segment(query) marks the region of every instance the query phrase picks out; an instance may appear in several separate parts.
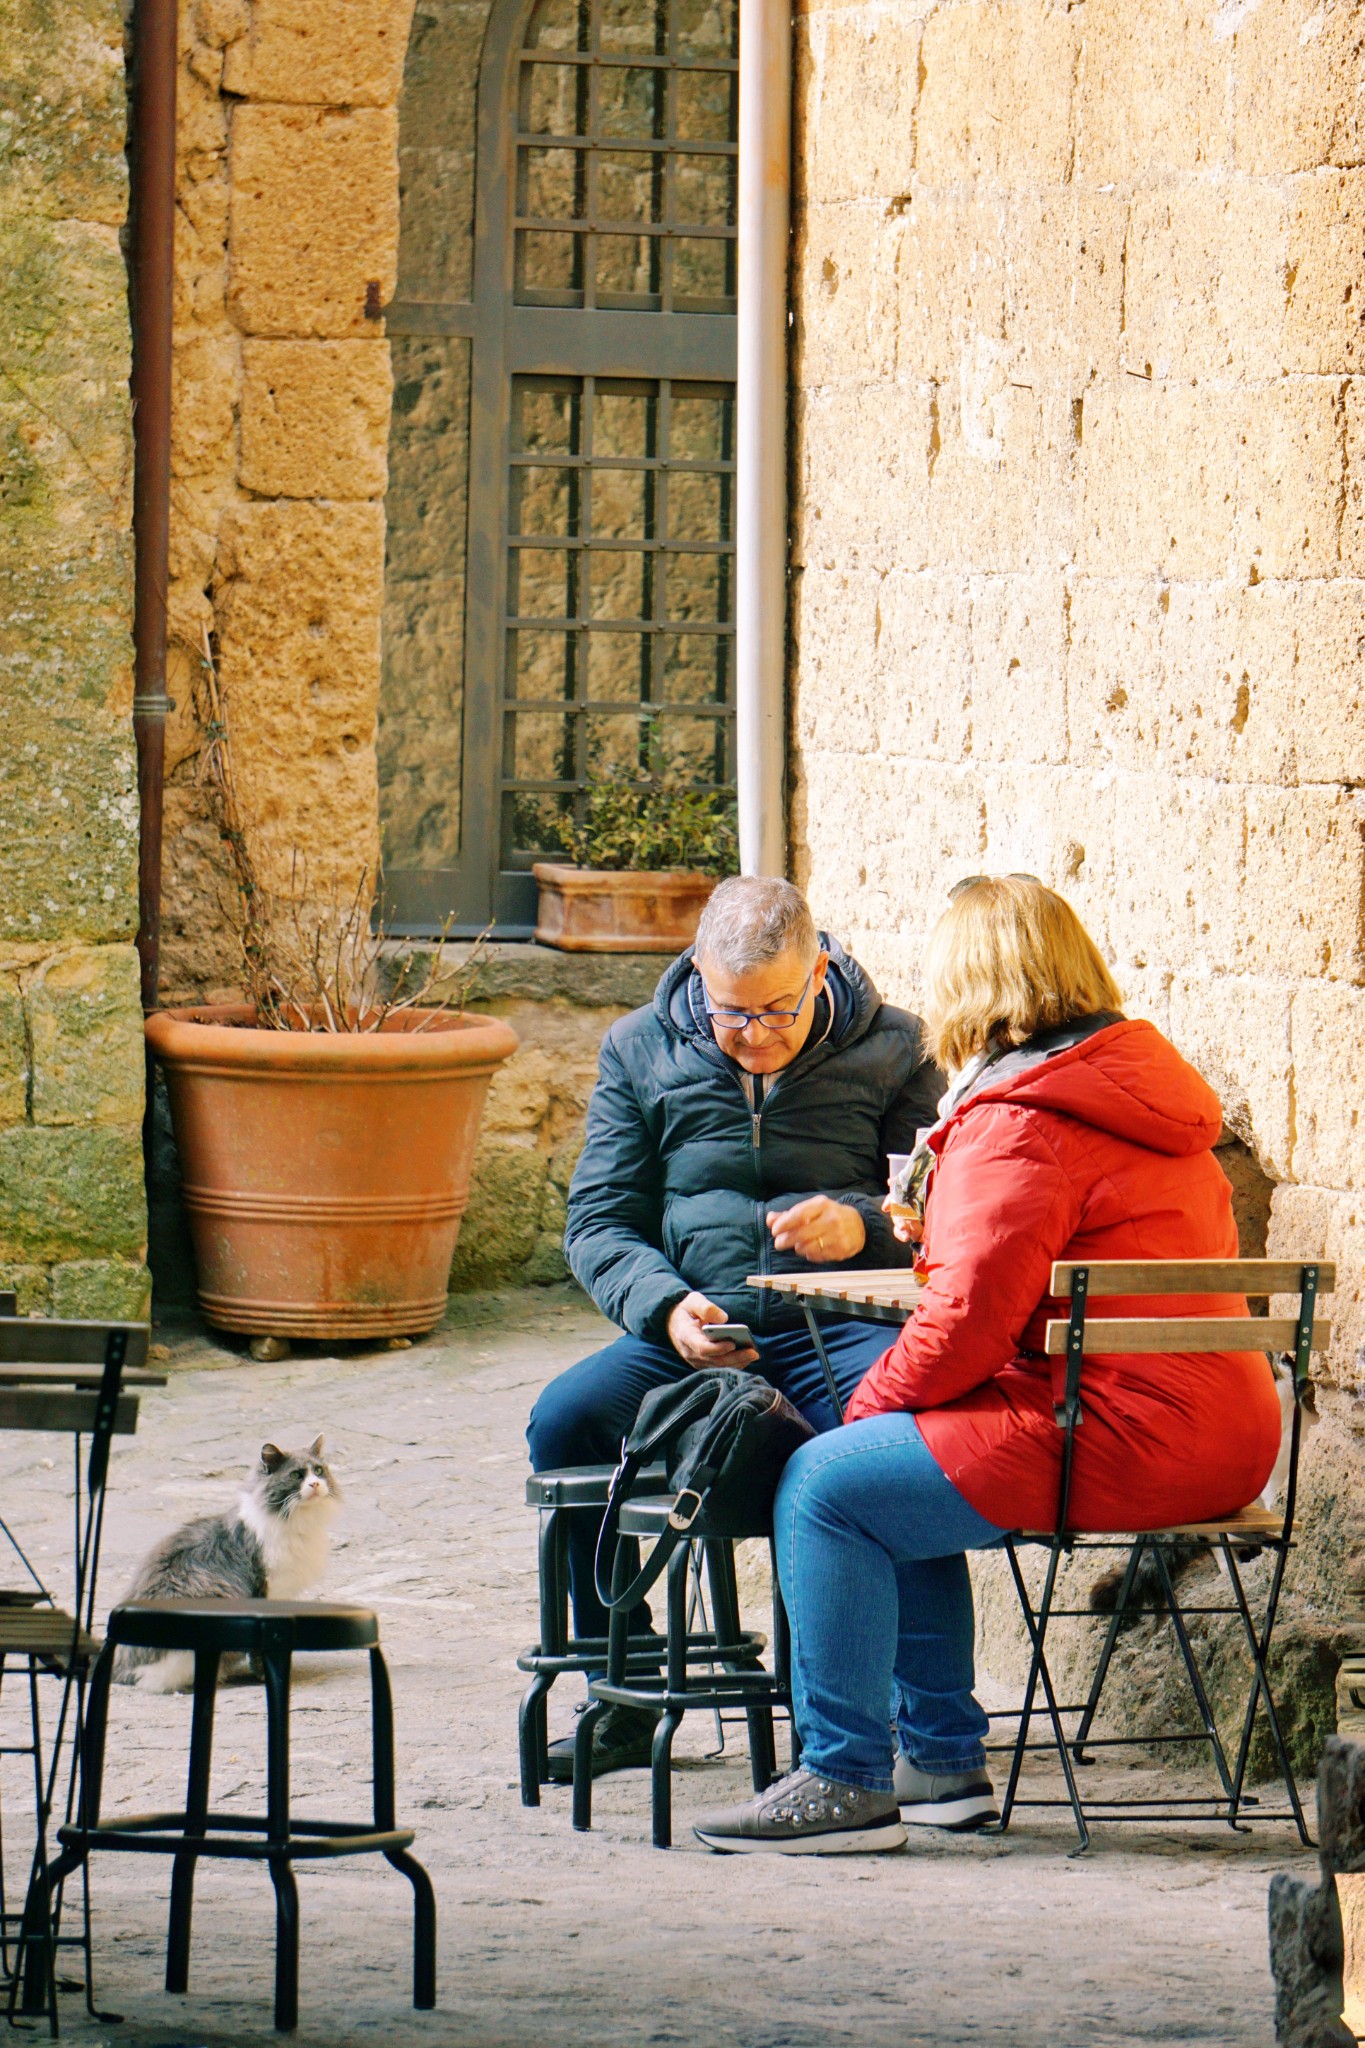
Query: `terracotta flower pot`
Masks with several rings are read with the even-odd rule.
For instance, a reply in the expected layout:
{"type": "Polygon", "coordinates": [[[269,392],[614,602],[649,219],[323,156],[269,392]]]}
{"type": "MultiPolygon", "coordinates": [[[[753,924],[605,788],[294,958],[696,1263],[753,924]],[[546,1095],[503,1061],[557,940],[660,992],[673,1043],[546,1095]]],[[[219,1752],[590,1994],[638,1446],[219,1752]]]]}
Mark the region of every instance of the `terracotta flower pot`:
{"type": "Polygon", "coordinates": [[[352,1338],[428,1331],[445,1312],[449,1269],[468,1193],[471,1162],[490,1078],[518,1045],[517,1035],[502,1021],[447,1014],[417,1031],[430,1012],[402,1012],[377,1033],[282,1032],[256,1027],[246,1006],[217,1005],[156,1012],[146,1019],[147,1040],[166,1072],[204,1315],[215,1327],[252,1334],[352,1338]]]}
{"type": "Polygon", "coordinates": [[[539,861],[531,870],[539,886],[538,920],[534,936],[539,943],[561,949],[678,953],[693,942],[701,912],[719,878],[695,872],[593,870],[539,861]]]}

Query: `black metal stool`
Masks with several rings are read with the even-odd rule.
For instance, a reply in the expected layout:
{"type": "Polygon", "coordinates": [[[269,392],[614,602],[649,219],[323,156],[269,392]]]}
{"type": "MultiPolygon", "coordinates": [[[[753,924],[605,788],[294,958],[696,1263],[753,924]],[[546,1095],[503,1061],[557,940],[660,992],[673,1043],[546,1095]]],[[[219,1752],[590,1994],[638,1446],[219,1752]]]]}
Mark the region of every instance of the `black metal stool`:
{"type": "MultiPolygon", "coordinates": [[[[678,1545],[667,1566],[667,1625],[664,1672],[631,1672],[625,1612],[613,1611],[608,1635],[606,1676],[589,1679],[590,1702],[577,1730],[573,1792],[573,1826],[580,1831],[591,1828],[592,1781],[590,1765],[593,1727],[607,1705],[616,1704],[662,1709],[653,1740],[651,1767],[653,1843],[660,1848],[671,1847],[671,1753],[673,1738],[686,1711],[743,1709],[748,1724],[751,1771],[755,1792],[762,1792],[777,1774],[772,1714],[775,1706],[790,1711],[789,1634],[773,1556],[774,1669],[770,1673],[760,1662],[765,1637],[741,1629],[733,1549],[735,1541],[762,1537],[772,1549],[772,1524],[714,1531],[698,1516],[687,1530],[691,1541],[702,1541],[713,1598],[715,1630],[708,1650],[699,1656],[687,1628],[687,1586],[691,1542],[678,1545]],[[704,1661],[712,1670],[693,1674],[689,1667],[704,1661]]],[[[613,1587],[624,1590],[637,1568],[630,1555],[641,1539],[658,1539],[668,1526],[672,1497],[630,1501],[621,1510],[618,1548],[613,1587]]]]}
{"type": "MultiPolygon", "coordinates": [[[[547,1696],[557,1678],[565,1674],[601,1671],[606,1661],[607,1637],[581,1638],[569,1634],[568,1516],[587,1513],[599,1521],[607,1501],[614,1469],[606,1464],[550,1470],[527,1477],[526,1504],[539,1510],[539,1640],[517,1658],[518,1669],[533,1676],[520,1704],[518,1730],[522,1803],[530,1808],[540,1804],[540,1786],[548,1780],[547,1696]]],[[[665,1639],[655,1633],[632,1638],[628,1660],[630,1668],[658,1670],[666,1650],[665,1639]]],[[[662,1466],[644,1468],[636,1483],[645,1495],[665,1494],[668,1486],[662,1466]]]]}
{"type": "Polygon", "coordinates": [[[275,2027],[292,2031],[298,2016],[298,1900],[293,1859],[378,1853],[410,1879],[415,1894],[414,2005],[425,2010],[435,2005],[435,1900],[429,1876],[408,1852],[414,1831],[395,1827],[393,1706],[376,1614],[362,1607],[309,1602],[164,1600],[129,1603],[113,1610],[90,1687],[82,1754],[80,1823],[58,1829],[63,1852],[47,1876],[52,1887],[82,1865],[91,1851],[108,1849],[173,1855],[166,1977],[168,1992],[187,1990],[194,1872],[199,1856],[267,1860],[276,1895],[275,2027]],[[112,1661],[119,1644],[166,1651],[194,1652],[195,1673],[186,1810],[99,1822],[112,1661]],[[295,1820],[290,1812],[289,1717],[291,1662],[294,1653],[359,1650],[370,1652],[374,1822],[295,1820]],[[267,1817],[209,1811],[214,1708],[220,1657],[227,1652],[257,1657],[263,1668],[267,1711],[267,1817]]]}

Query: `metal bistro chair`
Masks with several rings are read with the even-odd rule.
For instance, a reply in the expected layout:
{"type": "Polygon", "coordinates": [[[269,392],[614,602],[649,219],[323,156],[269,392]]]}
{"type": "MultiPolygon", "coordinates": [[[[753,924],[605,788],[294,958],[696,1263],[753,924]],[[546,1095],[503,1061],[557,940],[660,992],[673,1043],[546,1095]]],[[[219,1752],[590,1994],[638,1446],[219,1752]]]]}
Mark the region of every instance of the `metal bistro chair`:
{"type": "Polygon", "coordinates": [[[1311,1393],[1311,1357],[1330,1343],[1330,1325],[1315,1320],[1315,1304],[1335,1288],[1332,1263],[1273,1260],[1054,1263],[1049,1292],[1070,1304],[1070,1315],[1047,1323],[1046,1352],[1066,1359],[1064,1394],[1054,1413],[1063,1441],[1057,1522],[1051,1533],[1014,1531],[1004,1545],[1033,1651],[1016,1739],[993,1747],[1011,1756],[999,1827],[1006,1829],[1015,1806],[1071,1807],[1079,1839],[1074,1855],[1087,1848],[1091,1836],[1074,1766],[1093,1762],[1088,1750],[1165,1743],[1208,1743],[1221,1786],[1219,1795],[1094,1801],[1090,1810],[1104,1820],[1143,1821],[1221,1819],[1235,1829],[1243,1819],[1291,1819],[1304,1845],[1311,1843],[1266,1670],[1288,1556],[1294,1545],[1302,1409],[1311,1393]],[[1212,1521],[1100,1537],[1069,1528],[1068,1515],[1076,1429],[1083,1424],[1083,1359],[1091,1354],[1128,1355],[1169,1352],[1285,1352],[1292,1368],[1294,1401],[1283,1513],[1254,1504],[1212,1521]],[[1095,1737],[1091,1732],[1124,1617],[1138,1611],[1168,1614],[1202,1725],[1202,1732],[1138,1737],[1095,1737]],[[1089,1610],[1056,1607],[1054,1600],[1061,1558],[1077,1550],[1126,1550],[1127,1563],[1088,1697],[1082,1705],[1058,1705],[1045,1651],[1048,1628],[1053,1618],[1091,1616],[1089,1610]],[[1234,1768],[1229,1768],[1186,1623],[1188,1616],[1236,1615],[1250,1653],[1252,1676],[1234,1768]],[[1297,1312],[1292,1317],[1089,1317],[1092,1298],[1298,1294],[1297,1312]],[[1173,1541],[1200,1538],[1218,1552],[1232,1592],[1232,1604],[1182,1606],[1165,1553],[1173,1541]],[[1262,1705],[1287,1793],[1288,1810],[1266,1809],[1243,1789],[1256,1716],[1262,1705]],[[1023,1797],[1017,1788],[1026,1751],[1056,1749],[1065,1782],[1066,1798],[1023,1797]],[[1240,1566],[1248,1554],[1269,1551],[1274,1559],[1262,1617],[1254,1618],[1240,1566]],[[1148,1552],[1157,1566],[1163,1607],[1139,1611],[1130,1604],[1138,1567],[1148,1552]],[[1021,1566],[1019,1550],[1024,1544],[1044,1546],[1047,1558],[1041,1597],[1034,1605],[1021,1566]],[[1028,1740],[1040,1685],[1051,1739],[1028,1740]],[[1067,1735],[1063,1716],[1079,1715],[1075,1733],[1067,1735]]]}
{"type": "Polygon", "coordinates": [[[0,1534],[29,1578],[26,1586],[0,1589],[0,1685],[10,1669],[22,1672],[27,1682],[30,1740],[4,1744],[0,1754],[29,1757],[34,1778],[35,1837],[24,1911],[9,1908],[0,1845],[0,1958],[5,1970],[11,2019],[21,1997],[25,2014],[48,2014],[50,2033],[57,2034],[56,1954],[63,1945],[82,1949],[87,2003],[93,2016],[89,1892],[83,1887],[80,1933],[61,1935],[61,1884],[50,1879],[48,1840],[63,1766],[63,1744],[70,1730],[73,1744],[64,1803],[65,1818],[72,1814],[87,1678],[99,1646],[93,1627],[110,1446],[113,1434],[130,1434],[136,1429],[139,1401],[128,1387],[163,1386],[166,1376],[140,1369],[148,1347],[147,1325],[17,1317],[10,1296],[0,1302],[10,1313],[0,1316],[0,1430],[65,1432],[73,1435],[73,1597],[70,1610],[58,1606],[8,1520],[0,1519],[0,1534]],[[44,1751],[39,1682],[51,1678],[59,1687],[54,1728],[44,1751]],[[88,1459],[81,1456],[85,1436],[90,1438],[88,1459]]]}
{"type": "Polygon", "coordinates": [[[584,1832],[591,1827],[592,1794],[591,1753],[594,1725],[609,1703],[662,1709],[652,1748],[652,1836],[655,1847],[671,1847],[671,1753],[674,1734],[688,1710],[743,1710],[748,1724],[751,1771],[755,1791],[763,1791],[776,1775],[773,1708],[790,1710],[789,1635],[773,1556],[774,1670],[768,1671],[760,1661],[766,1638],[741,1628],[733,1549],[735,1540],[761,1537],[772,1543],[771,1522],[740,1529],[709,1530],[699,1516],[685,1525],[676,1521],[674,1497],[628,1501],[622,1508],[613,1579],[614,1592],[625,1592],[635,1571],[638,1541],[662,1538],[671,1523],[690,1537],[675,1548],[667,1563],[666,1658],[664,1672],[631,1672],[625,1607],[613,1609],[609,1627],[606,1676],[589,1680],[590,1701],[577,1730],[573,1790],[573,1827],[584,1832]],[[702,1543],[713,1600],[715,1634],[702,1657],[695,1650],[688,1629],[688,1582],[692,1545],[702,1543]],[[712,1666],[704,1673],[691,1668],[701,1660],[712,1666]]]}
{"type": "MultiPolygon", "coordinates": [[[[539,1510],[539,1640],[518,1656],[518,1668],[532,1677],[520,1704],[518,1731],[522,1804],[531,1807],[540,1805],[540,1786],[548,1781],[547,1699],[556,1679],[567,1674],[602,1674],[607,1662],[608,1637],[577,1637],[569,1633],[568,1537],[572,1515],[591,1515],[599,1523],[607,1503],[614,1467],[599,1465],[556,1469],[530,1475],[526,1482],[526,1504],[539,1510]]],[[[691,1546],[691,1592],[687,1607],[686,1658],[689,1665],[717,1662],[721,1640],[708,1618],[700,1567],[701,1544],[691,1546]]],[[[625,1668],[632,1675],[658,1672],[668,1651],[667,1638],[655,1632],[629,1636],[625,1668]]],[[[636,1475],[636,1498],[664,1496],[668,1482],[663,1466],[651,1466],[636,1475]]],[[[631,1576],[639,1568],[638,1540],[627,1536],[622,1543],[631,1576]]],[[[744,1634],[740,1646],[756,1656],[763,1648],[763,1638],[744,1634]]],[[[724,1718],[716,1711],[718,1742],[724,1748],[724,1718]]]]}
{"type": "MultiPolygon", "coordinates": [[[[522,1805],[539,1806],[541,1785],[548,1782],[547,1700],[558,1677],[603,1669],[608,1638],[581,1638],[570,1634],[568,1550],[571,1517],[590,1515],[600,1521],[608,1499],[613,1468],[604,1464],[535,1472],[526,1479],[525,1503],[538,1510],[539,1638],[517,1658],[518,1669],[532,1676],[519,1708],[518,1737],[522,1805]]],[[[666,1647],[662,1636],[636,1637],[629,1659],[656,1666],[666,1647]]],[[[637,1483],[642,1492],[653,1494],[667,1489],[662,1467],[642,1470],[637,1483]]]]}

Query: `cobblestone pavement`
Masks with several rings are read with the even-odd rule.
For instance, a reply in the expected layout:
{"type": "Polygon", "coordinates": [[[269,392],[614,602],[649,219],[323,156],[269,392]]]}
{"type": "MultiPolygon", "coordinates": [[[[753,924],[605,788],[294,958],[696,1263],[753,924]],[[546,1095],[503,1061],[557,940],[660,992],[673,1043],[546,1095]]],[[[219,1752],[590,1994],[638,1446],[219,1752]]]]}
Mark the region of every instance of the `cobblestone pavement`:
{"type": "MultiPolygon", "coordinates": [[[[599,1785],[593,1834],[573,1834],[563,1792],[532,1812],[519,1805],[514,1738],[518,1650],[534,1633],[534,1525],[523,1503],[524,1415],[539,1385],[607,1332],[578,1298],[551,1292],[459,1300],[439,1336],[407,1351],[294,1358],[269,1366],[172,1330],[169,1387],[144,1397],[139,1435],[114,1450],[102,1588],[115,1598],[142,1548],[181,1517],[223,1506],[264,1438],[297,1444],[324,1430],[348,1499],[325,1591],[378,1608],[393,1671],[399,1732],[399,1804],[437,1886],[440,1915],[440,2009],[420,2016],[409,2007],[410,1890],[378,1859],[302,1868],[301,2043],[510,2048],[708,2043],[718,2048],[903,2048],[962,2042],[1000,2048],[1099,2048],[1156,2042],[1266,2048],[1271,2036],[1265,1900],[1272,1870],[1311,1867],[1284,1827],[1236,1838],[1218,1829],[1101,1831],[1091,1856],[1071,1862],[1066,1824],[1025,1816],[1003,1842],[924,1834],[896,1857],[789,1861],[713,1858],[691,1843],[687,1814],[748,1785],[743,1752],[708,1763],[714,1731],[697,1716],[680,1732],[674,1852],[649,1847],[647,1777],[633,1773],[599,1785]]],[[[72,2042],[234,2044],[269,2040],[274,1901],[261,1866],[200,1866],[189,1997],[171,2000],[161,1989],[169,1868],[160,1860],[106,1856],[94,1872],[98,1995],[126,2024],[95,2025],[75,1995],[62,1998],[62,2026],[72,2042]]],[[[369,1795],[363,1658],[309,1659],[295,1687],[294,1810],[363,1815],[369,1795]]],[[[189,1699],[115,1691],[107,1776],[108,1809],[146,1810],[181,1798],[189,1699]]],[[[66,1550],[64,1443],[0,1437],[4,1512],[60,1582],[66,1550]]],[[[213,1802],[263,1807],[263,1713],[258,1689],[238,1686],[220,1696],[213,1802]]],[[[10,1769],[6,1831],[18,1826],[25,1786],[10,1769]]],[[[10,1740],[18,1696],[6,1697],[0,1735],[10,1740]]],[[[573,1702],[554,1696],[561,1728],[573,1702]]]]}

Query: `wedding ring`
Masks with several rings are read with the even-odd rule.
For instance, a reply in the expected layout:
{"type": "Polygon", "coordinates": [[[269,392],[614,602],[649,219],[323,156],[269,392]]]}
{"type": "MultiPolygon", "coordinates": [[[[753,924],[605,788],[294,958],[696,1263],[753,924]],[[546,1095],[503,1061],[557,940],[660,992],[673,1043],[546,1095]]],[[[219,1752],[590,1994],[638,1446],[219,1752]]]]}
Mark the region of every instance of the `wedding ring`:
{"type": "Polygon", "coordinates": [[[824,1250],[824,1240],[822,1235],[817,1235],[817,1247],[822,1253],[824,1250]]]}

